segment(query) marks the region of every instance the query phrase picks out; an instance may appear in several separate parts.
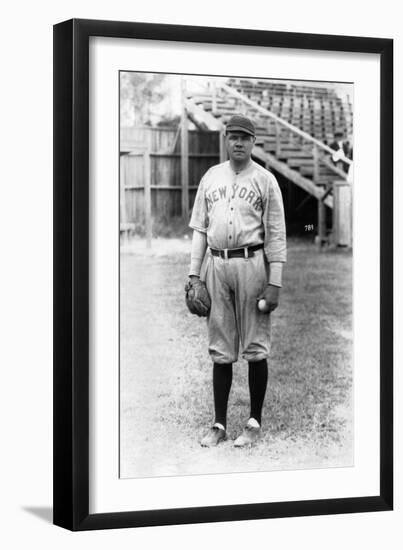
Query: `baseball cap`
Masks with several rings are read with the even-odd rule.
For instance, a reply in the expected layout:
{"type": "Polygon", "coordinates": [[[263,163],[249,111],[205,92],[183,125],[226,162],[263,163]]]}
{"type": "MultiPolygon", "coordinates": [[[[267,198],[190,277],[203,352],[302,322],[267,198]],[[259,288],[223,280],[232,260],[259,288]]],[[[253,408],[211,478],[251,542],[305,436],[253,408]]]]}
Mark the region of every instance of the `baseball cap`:
{"type": "Polygon", "coordinates": [[[230,131],[241,131],[249,134],[255,137],[255,127],[252,121],[248,118],[242,115],[233,115],[228,122],[226,126],[226,133],[230,131]]]}

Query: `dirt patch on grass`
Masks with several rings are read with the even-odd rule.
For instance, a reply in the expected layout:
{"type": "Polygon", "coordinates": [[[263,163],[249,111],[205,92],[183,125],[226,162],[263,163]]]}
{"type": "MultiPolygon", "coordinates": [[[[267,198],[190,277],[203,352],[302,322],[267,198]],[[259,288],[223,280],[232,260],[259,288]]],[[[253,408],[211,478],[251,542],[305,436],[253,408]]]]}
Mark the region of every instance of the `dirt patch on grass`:
{"type": "Polygon", "coordinates": [[[264,433],[262,440],[252,449],[235,449],[231,442],[239,433],[248,417],[249,399],[247,380],[247,365],[243,360],[235,364],[228,414],[228,440],[214,449],[200,448],[199,440],[213,419],[211,362],[208,356],[205,320],[190,315],[185,307],[183,287],[186,280],[190,248],[189,239],[156,239],[151,250],[146,249],[144,241],[138,240],[126,243],[121,259],[121,415],[121,477],[139,477],[350,466],[353,462],[352,411],[351,399],[352,383],[352,322],[351,253],[318,253],[314,247],[297,241],[289,243],[289,258],[285,271],[280,307],[273,316],[273,346],[269,366],[269,381],[263,417],[264,433]]]}

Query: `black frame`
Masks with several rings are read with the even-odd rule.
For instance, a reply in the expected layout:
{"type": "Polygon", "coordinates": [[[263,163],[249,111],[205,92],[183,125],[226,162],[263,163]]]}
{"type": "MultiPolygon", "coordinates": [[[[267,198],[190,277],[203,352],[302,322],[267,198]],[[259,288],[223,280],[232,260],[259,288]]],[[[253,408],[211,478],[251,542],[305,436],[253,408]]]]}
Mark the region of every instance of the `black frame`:
{"type": "Polygon", "coordinates": [[[393,506],[393,116],[393,39],[320,35],[280,32],[73,19],[54,26],[54,523],[71,530],[84,530],[300,516],[391,510],[393,506]],[[381,157],[380,177],[381,243],[380,274],[380,366],[380,486],[378,495],[366,497],[236,505],[95,514],[89,514],[89,182],[89,40],[91,36],[274,47],[370,53],[381,54],[381,121],[380,125],[381,157]]]}

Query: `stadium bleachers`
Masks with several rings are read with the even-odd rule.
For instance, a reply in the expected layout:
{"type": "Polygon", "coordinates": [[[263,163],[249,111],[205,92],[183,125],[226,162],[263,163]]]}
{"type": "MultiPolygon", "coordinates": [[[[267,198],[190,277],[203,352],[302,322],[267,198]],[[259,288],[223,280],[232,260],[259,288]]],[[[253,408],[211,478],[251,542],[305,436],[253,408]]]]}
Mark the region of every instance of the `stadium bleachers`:
{"type": "MultiPolygon", "coordinates": [[[[220,120],[224,125],[234,113],[242,113],[252,118],[256,124],[257,136],[254,152],[255,156],[268,165],[273,167],[292,182],[318,198],[335,179],[346,179],[346,175],[330,162],[330,152],[324,147],[332,142],[336,131],[341,131],[347,136],[352,136],[353,122],[352,104],[348,97],[339,97],[332,87],[310,85],[309,83],[285,82],[232,78],[223,86],[215,86],[201,94],[192,95],[192,100],[215,118],[220,120]]],[[[331,193],[327,193],[326,204],[332,206],[331,193]]]]}

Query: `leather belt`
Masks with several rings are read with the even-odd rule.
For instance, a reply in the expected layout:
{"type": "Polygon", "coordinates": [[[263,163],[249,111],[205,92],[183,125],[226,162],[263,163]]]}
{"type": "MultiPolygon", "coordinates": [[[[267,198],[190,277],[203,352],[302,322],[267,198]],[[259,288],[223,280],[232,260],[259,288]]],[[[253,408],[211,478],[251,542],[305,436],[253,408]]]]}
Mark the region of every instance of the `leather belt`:
{"type": "Polygon", "coordinates": [[[263,243],[247,247],[243,247],[231,249],[215,249],[210,247],[210,252],[211,250],[212,255],[221,257],[222,258],[227,259],[235,257],[239,257],[248,258],[253,256],[255,251],[263,248],[264,244],[263,243]]]}

